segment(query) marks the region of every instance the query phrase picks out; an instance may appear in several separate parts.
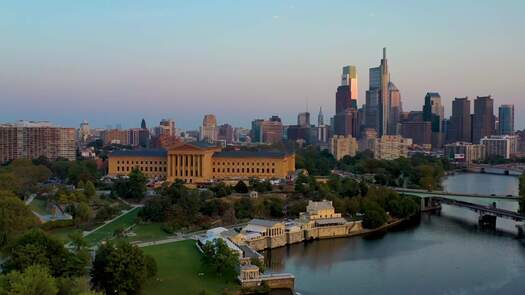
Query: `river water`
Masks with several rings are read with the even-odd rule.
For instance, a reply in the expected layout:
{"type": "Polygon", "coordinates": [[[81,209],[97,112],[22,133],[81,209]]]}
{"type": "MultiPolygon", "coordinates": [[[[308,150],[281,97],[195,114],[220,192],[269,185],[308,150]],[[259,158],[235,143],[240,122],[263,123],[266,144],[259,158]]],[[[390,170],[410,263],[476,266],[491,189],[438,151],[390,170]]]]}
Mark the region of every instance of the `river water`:
{"type": "MultiPolygon", "coordinates": [[[[498,219],[497,231],[480,230],[477,225],[477,215],[467,210],[444,205],[440,216],[434,215],[423,215],[419,223],[392,231],[379,238],[374,239],[361,237],[317,241],[275,249],[266,253],[268,270],[275,272],[290,272],[296,276],[296,291],[304,295],[317,294],[514,294],[525,294],[525,244],[516,239],[514,222],[498,219]]],[[[517,195],[518,178],[509,176],[474,174],[458,174],[444,179],[443,184],[444,190],[454,192],[507,195],[517,195]]],[[[498,207],[517,211],[517,202],[502,200],[497,203],[498,207]]],[[[493,200],[479,199],[470,199],[466,201],[490,204],[493,200]]]]}

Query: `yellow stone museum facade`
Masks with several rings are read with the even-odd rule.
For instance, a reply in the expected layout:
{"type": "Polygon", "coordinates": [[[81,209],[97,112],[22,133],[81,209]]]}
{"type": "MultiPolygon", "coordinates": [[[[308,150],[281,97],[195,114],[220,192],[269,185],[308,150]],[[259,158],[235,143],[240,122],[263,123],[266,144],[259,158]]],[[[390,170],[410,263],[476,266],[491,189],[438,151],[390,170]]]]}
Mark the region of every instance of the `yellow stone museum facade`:
{"type": "Polygon", "coordinates": [[[182,143],[166,149],[153,150],[115,151],[109,155],[108,164],[108,176],[128,175],[135,167],[150,177],[164,177],[171,182],[177,179],[181,179],[187,183],[202,183],[217,179],[244,179],[252,177],[269,179],[274,178],[285,178],[295,171],[295,154],[273,151],[223,151],[218,147],[212,145],[199,143],[182,143]]]}

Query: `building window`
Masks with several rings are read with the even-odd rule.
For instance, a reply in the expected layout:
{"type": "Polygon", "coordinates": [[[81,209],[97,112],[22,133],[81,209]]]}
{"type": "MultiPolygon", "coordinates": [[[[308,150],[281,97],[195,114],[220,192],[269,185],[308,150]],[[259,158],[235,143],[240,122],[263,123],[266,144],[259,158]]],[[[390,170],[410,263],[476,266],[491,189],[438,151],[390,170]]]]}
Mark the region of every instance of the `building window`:
{"type": "Polygon", "coordinates": [[[215,168],[212,168],[212,172],[215,173],[215,168]]]}
{"type": "Polygon", "coordinates": [[[272,173],[275,173],[275,169],[273,167],[272,169],[272,173]]]}

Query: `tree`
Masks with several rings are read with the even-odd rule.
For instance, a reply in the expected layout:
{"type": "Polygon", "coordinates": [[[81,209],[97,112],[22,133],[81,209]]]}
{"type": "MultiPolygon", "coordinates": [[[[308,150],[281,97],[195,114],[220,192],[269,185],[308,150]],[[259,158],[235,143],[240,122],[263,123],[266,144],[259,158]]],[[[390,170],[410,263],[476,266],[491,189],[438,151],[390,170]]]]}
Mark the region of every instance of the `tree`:
{"type": "Polygon", "coordinates": [[[203,258],[205,264],[221,276],[225,274],[227,278],[231,279],[235,278],[236,270],[239,264],[239,255],[228,247],[226,243],[223,239],[214,239],[216,240],[205,242],[207,243],[201,247],[204,253],[203,258]]]}
{"type": "Polygon", "coordinates": [[[53,276],[81,276],[85,274],[89,260],[86,260],[85,255],[77,255],[77,253],[68,251],[60,240],[50,236],[38,229],[34,229],[27,232],[21,236],[7,247],[6,252],[7,259],[3,267],[5,270],[10,271],[14,270],[23,271],[30,266],[37,264],[46,267],[53,276]]]}
{"type": "Polygon", "coordinates": [[[237,184],[234,186],[234,190],[238,193],[248,193],[249,189],[248,187],[243,180],[239,180],[237,184]]]}
{"type": "Polygon", "coordinates": [[[0,249],[16,237],[30,228],[34,227],[38,223],[36,216],[31,211],[27,205],[12,193],[4,191],[0,191],[0,249]]]}
{"type": "Polygon", "coordinates": [[[384,209],[374,201],[369,201],[365,203],[363,211],[364,211],[363,226],[366,228],[374,229],[381,226],[387,222],[387,216],[384,209]]]}
{"type": "Polygon", "coordinates": [[[232,190],[230,186],[225,184],[224,182],[220,182],[214,185],[209,188],[215,195],[215,196],[219,198],[227,196],[231,194],[231,190],[232,190]]]}
{"type": "MultiPolygon", "coordinates": [[[[59,290],[57,295],[67,295],[94,294],[98,294],[90,290],[90,285],[88,277],[59,277],[55,279],[59,290]]],[[[101,293],[97,293],[101,295],[101,293]]]]}
{"type": "Polygon", "coordinates": [[[237,201],[234,203],[235,213],[236,217],[240,219],[251,218],[253,217],[253,206],[252,201],[248,198],[242,198],[237,201]]]}
{"type": "Polygon", "coordinates": [[[146,186],[147,178],[141,171],[137,169],[133,169],[133,170],[129,175],[129,188],[128,195],[122,197],[125,197],[137,199],[141,199],[143,198],[147,188],[146,186]]]}
{"type": "Polygon", "coordinates": [[[14,295],[57,295],[58,290],[55,278],[52,277],[47,269],[40,265],[31,265],[22,272],[14,271],[6,275],[5,282],[3,287],[7,294],[14,295]]]}
{"type": "Polygon", "coordinates": [[[86,203],[85,202],[81,202],[73,206],[72,212],[73,214],[73,218],[75,225],[79,225],[84,223],[88,221],[92,211],[90,206],[86,203]]]}
{"type": "Polygon", "coordinates": [[[146,257],[141,249],[122,240],[115,242],[110,241],[100,246],[96,253],[91,272],[92,280],[93,285],[99,289],[103,290],[108,294],[137,294],[140,290],[142,286],[149,277],[153,275],[153,262],[150,260],[146,261],[146,257]]]}
{"type": "Polygon", "coordinates": [[[90,199],[94,197],[96,194],[96,190],[95,186],[92,181],[87,181],[84,186],[84,193],[86,197],[90,199]]]}

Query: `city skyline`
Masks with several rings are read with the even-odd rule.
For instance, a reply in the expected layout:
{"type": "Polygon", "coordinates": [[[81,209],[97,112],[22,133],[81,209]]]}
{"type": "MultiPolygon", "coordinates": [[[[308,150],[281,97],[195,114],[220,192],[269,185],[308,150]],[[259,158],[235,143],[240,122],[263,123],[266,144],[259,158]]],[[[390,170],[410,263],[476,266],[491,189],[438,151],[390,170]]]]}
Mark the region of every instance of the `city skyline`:
{"type": "MultiPolygon", "coordinates": [[[[8,4],[0,12],[0,31],[5,37],[0,56],[0,100],[5,104],[0,113],[3,122],[21,119],[51,121],[64,126],[76,127],[86,118],[94,128],[120,124],[124,127],[138,127],[141,118],[154,125],[162,118],[174,118],[178,126],[187,129],[198,129],[203,114],[214,113],[218,122],[247,127],[254,118],[267,118],[275,114],[280,116],[285,124],[293,124],[298,113],[307,110],[314,114],[320,106],[328,118],[335,114],[333,100],[342,65],[356,65],[359,81],[358,107],[365,103],[364,94],[368,86],[368,69],[375,66],[382,47],[388,47],[389,70],[402,94],[404,111],[421,110],[426,92],[440,92],[448,119],[451,113],[451,102],[456,97],[493,96],[496,110],[501,104],[514,104],[517,113],[525,107],[522,97],[525,89],[519,78],[520,67],[525,63],[522,53],[525,45],[520,37],[520,29],[525,25],[519,14],[525,4],[518,1],[495,4],[474,5],[469,2],[455,3],[448,7],[437,1],[429,3],[407,2],[402,5],[381,1],[357,5],[335,1],[326,5],[309,2],[230,3],[223,1],[211,4],[156,2],[156,5],[133,3],[124,7],[115,3],[68,3],[59,1],[52,4],[21,5],[16,3],[8,4]],[[454,30],[425,22],[426,10],[454,19],[454,30]],[[470,21],[489,14],[493,22],[470,21]],[[353,19],[339,17],[351,6],[353,19]],[[58,14],[57,4],[68,9],[68,13],[58,14]],[[198,10],[201,14],[192,20],[182,14],[195,15],[198,10]]],[[[516,129],[524,129],[525,121],[516,115],[516,129]]]]}

